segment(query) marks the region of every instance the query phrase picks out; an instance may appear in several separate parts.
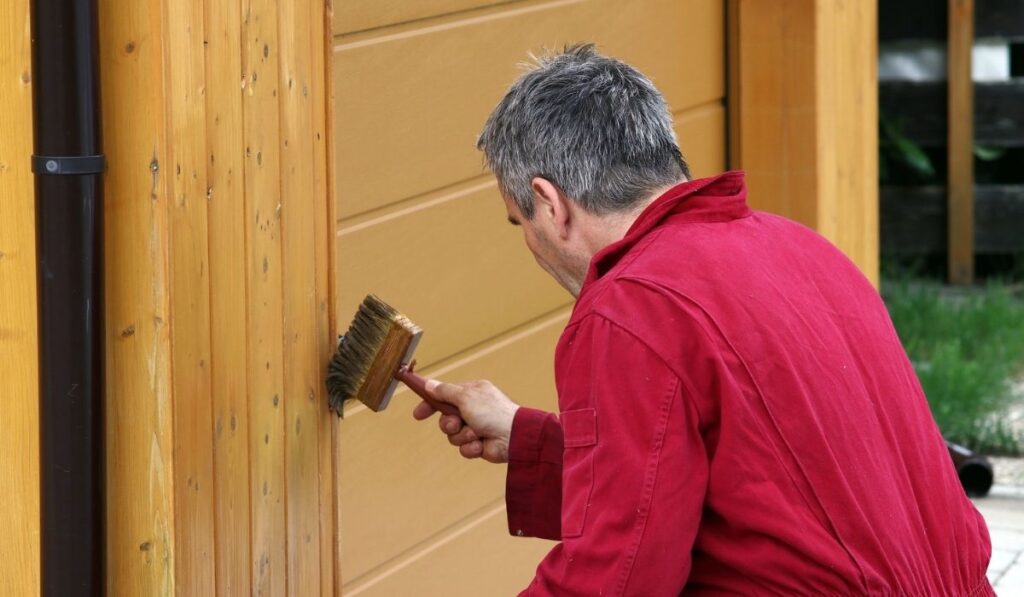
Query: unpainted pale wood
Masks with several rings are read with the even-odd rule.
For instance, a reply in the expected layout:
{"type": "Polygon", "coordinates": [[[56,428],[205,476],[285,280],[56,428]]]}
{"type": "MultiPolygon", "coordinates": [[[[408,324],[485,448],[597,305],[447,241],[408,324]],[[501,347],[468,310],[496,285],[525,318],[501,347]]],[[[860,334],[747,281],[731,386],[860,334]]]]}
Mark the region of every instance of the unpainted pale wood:
{"type": "MultiPolygon", "coordinates": [[[[411,547],[425,541],[434,542],[442,529],[462,524],[466,516],[503,495],[505,468],[463,460],[438,434],[436,418],[426,422],[415,421],[409,413],[420,400],[403,386],[395,395],[387,409],[378,413],[353,404],[340,427],[342,534],[341,571],[346,584],[365,582],[367,574],[411,547]],[[402,438],[380,449],[381,438],[402,438]]],[[[556,411],[552,361],[554,346],[568,317],[568,310],[562,310],[428,370],[423,374],[450,381],[490,379],[517,402],[556,411]]],[[[419,346],[425,347],[432,341],[431,330],[427,329],[419,346]]]]}
{"type": "Polygon", "coordinates": [[[168,142],[164,80],[164,14],[160,3],[99,1],[98,10],[104,33],[99,37],[103,98],[102,131],[108,166],[104,179],[105,211],[106,403],[107,595],[176,595],[175,568],[174,476],[168,256],[170,195],[169,181],[175,171],[166,150],[168,142]]]}
{"type": "Polygon", "coordinates": [[[878,283],[879,256],[878,191],[878,108],[876,2],[830,2],[819,3],[816,15],[816,137],[818,177],[817,198],[818,203],[816,228],[847,254],[874,283],[878,283]]]}
{"type": "Polygon", "coordinates": [[[288,595],[315,595],[320,593],[319,480],[318,424],[322,406],[317,400],[322,384],[317,356],[318,340],[311,332],[316,329],[316,240],[314,215],[318,202],[327,200],[314,194],[313,103],[311,92],[313,74],[310,39],[315,36],[310,15],[313,1],[279,3],[279,62],[281,205],[281,261],[282,265],[284,388],[283,395],[287,514],[288,595]]]}
{"type": "Polygon", "coordinates": [[[842,2],[835,0],[737,0],[732,22],[739,36],[730,43],[737,65],[731,90],[732,167],[746,170],[750,204],[755,208],[778,213],[819,230],[855,261],[868,278],[878,284],[877,177],[877,101],[875,4],[842,2]]]}
{"type": "Polygon", "coordinates": [[[584,40],[597,42],[601,50],[629,62],[653,78],[675,112],[724,96],[723,19],[722,0],[697,0],[686,3],[669,0],[632,1],[628,9],[611,0],[584,2],[516,3],[482,15],[456,16],[428,26],[381,30],[341,40],[335,49],[334,74],[336,85],[335,125],[338,215],[343,219],[482,175],[482,157],[473,145],[485,119],[533,52],[584,40]]]}
{"type": "Polygon", "coordinates": [[[540,539],[512,537],[508,532],[506,511],[501,499],[477,512],[462,524],[440,535],[435,542],[416,549],[384,567],[378,574],[346,592],[346,597],[382,597],[394,595],[442,595],[454,597],[474,597],[481,594],[481,587],[486,587],[487,594],[502,595],[513,595],[525,588],[532,579],[537,564],[556,543],[540,539]]]}
{"type": "MultiPolygon", "coordinates": [[[[326,379],[326,363],[334,352],[336,335],[334,294],[336,271],[334,264],[335,226],[335,206],[333,186],[333,134],[330,126],[333,101],[331,73],[333,6],[331,0],[315,3],[310,15],[312,20],[310,41],[312,61],[311,72],[313,160],[313,173],[316,319],[317,357],[319,379],[326,379]]],[[[336,515],[339,506],[334,452],[339,442],[335,442],[337,418],[327,409],[323,383],[316,386],[319,470],[320,588],[323,597],[341,594],[340,569],[338,554],[338,532],[336,515]]]]}
{"type": "Polygon", "coordinates": [[[166,4],[165,27],[170,58],[165,65],[166,102],[164,109],[169,134],[166,153],[168,157],[169,221],[168,247],[170,259],[169,293],[171,320],[171,363],[173,404],[174,494],[176,549],[176,585],[179,591],[195,595],[214,593],[214,490],[210,371],[210,292],[207,227],[206,124],[204,89],[205,67],[203,48],[204,0],[175,0],[166,4]]]}
{"type": "Polygon", "coordinates": [[[973,161],[974,109],[971,58],[974,36],[974,0],[948,0],[949,21],[947,58],[948,78],[948,205],[949,255],[948,272],[950,282],[954,284],[972,284],[974,276],[974,182],[973,161]]]}
{"type": "Polygon", "coordinates": [[[214,521],[216,590],[218,595],[250,595],[250,501],[247,355],[248,335],[246,312],[246,225],[247,220],[244,175],[243,107],[241,78],[241,0],[236,0],[205,1],[206,77],[207,177],[208,181],[211,356],[215,516],[214,521]]]}
{"type": "Polygon", "coordinates": [[[339,3],[339,7],[334,16],[334,33],[339,35],[444,15],[486,6],[509,3],[511,0],[419,0],[415,2],[404,0],[346,0],[339,3]]]}
{"type": "Polygon", "coordinates": [[[0,4],[0,190],[0,308],[0,378],[3,390],[4,413],[0,423],[0,476],[8,489],[0,503],[0,575],[3,593],[13,595],[34,595],[40,592],[39,483],[39,415],[35,232],[33,179],[28,158],[33,149],[32,122],[31,54],[29,27],[29,6],[27,1],[11,1],[0,4]]]}
{"type": "Polygon", "coordinates": [[[571,297],[539,268],[523,242],[521,229],[509,225],[505,208],[492,180],[483,180],[404,211],[385,214],[381,218],[352,223],[339,231],[337,246],[338,272],[338,314],[346,328],[363,298],[372,292],[398,309],[427,331],[416,355],[421,366],[427,366],[524,323],[565,303],[571,297]]]}
{"type": "Polygon", "coordinates": [[[283,595],[287,588],[285,452],[283,393],[283,362],[281,216],[282,205],[280,172],[278,3],[270,0],[243,0],[242,49],[246,212],[247,298],[250,475],[251,497],[251,569],[253,593],[259,595],[283,595]]]}

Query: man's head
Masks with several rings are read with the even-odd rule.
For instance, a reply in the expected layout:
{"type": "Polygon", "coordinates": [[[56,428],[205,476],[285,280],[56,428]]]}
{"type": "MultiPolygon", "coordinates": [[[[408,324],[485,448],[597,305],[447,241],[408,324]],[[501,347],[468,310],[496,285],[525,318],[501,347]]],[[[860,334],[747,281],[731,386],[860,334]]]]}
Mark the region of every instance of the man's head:
{"type": "Polygon", "coordinates": [[[591,44],[568,47],[564,52],[537,59],[537,66],[517,79],[489,117],[477,142],[497,180],[512,222],[523,225],[527,243],[542,267],[575,295],[578,291],[591,256],[604,245],[609,232],[624,231],[653,194],[689,177],[689,171],[679,151],[665,99],[647,78],[630,66],[597,53],[591,44]]]}

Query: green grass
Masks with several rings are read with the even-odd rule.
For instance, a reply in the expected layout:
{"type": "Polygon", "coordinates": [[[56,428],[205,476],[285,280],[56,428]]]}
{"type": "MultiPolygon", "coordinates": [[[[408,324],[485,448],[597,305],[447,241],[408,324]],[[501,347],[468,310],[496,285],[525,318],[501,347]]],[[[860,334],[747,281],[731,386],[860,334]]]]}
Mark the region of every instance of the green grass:
{"type": "Polygon", "coordinates": [[[1008,423],[1008,410],[1023,399],[1012,392],[1012,382],[1024,373],[1024,295],[1021,289],[992,283],[982,288],[952,289],[933,282],[901,278],[883,282],[883,296],[898,333],[914,365],[939,427],[946,438],[985,453],[1020,454],[1024,445],[1024,437],[1008,423]]]}

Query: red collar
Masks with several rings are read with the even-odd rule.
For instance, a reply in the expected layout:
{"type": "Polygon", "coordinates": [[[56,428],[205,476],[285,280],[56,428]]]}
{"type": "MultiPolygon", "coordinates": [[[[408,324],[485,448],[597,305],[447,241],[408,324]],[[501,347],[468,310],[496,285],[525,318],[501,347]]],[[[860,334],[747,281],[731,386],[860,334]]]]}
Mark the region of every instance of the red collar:
{"type": "Polygon", "coordinates": [[[747,192],[742,171],[728,171],[717,176],[687,181],[672,187],[648,205],[637,218],[622,239],[607,246],[595,254],[592,259],[583,285],[584,289],[612,268],[627,252],[656,227],[670,219],[674,223],[704,223],[729,221],[745,217],[752,213],[746,202],[747,192]]]}

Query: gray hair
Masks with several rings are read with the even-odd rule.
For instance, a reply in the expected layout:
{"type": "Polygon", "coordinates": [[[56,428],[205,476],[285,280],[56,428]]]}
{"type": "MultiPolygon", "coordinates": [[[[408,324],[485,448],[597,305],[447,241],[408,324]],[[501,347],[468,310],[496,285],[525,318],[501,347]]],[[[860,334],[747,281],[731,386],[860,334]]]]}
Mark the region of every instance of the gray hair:
{"type": "Polygon", "coordinates": [[[534,208],[531,180],[537,176],[547,179],[587,211],[600,215],[628,211],[653,191],[691,176],[678,147],[666,101],[649,79],[628,64],[598,54],[593,44],[567,46],[563,52],[534,59],[537,63],[515,81],[489,117],[477,142],[504,195],[514,200],[525,217],[532,220],[534,208]]]}

